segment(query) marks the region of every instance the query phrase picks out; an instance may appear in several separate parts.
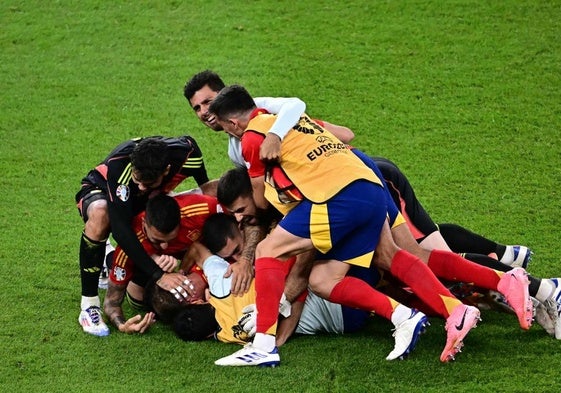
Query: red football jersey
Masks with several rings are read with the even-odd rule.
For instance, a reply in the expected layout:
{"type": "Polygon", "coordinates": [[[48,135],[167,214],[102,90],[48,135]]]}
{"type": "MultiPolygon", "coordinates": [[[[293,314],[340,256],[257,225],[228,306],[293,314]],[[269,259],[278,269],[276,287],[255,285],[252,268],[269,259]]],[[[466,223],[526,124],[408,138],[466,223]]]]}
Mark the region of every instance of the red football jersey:
{"type": "MultiPolygon", "coordinates": [[[[205,195],[189,194],[180,194],[173,197],[179,204],[181,214],[180,229],[176,238],[168,243],[167,247],[164,251],[156,248],[148,239],[144,232],[142,222],[146,212],[142,212],[133,218],[133,228],[141,244],[149,255],[171,255],[181,259],[191,244],[199,239],[203,225],[207,218],[212,214],[225,211],[215,197],[205,195]]],[[[113,260],[113,264],[109,276],[112,282],[119,285],[123,285],[127,283],[131,280],[134,273],[134,262],[130,260],[121,247],[117,244],[113,260]]]]}

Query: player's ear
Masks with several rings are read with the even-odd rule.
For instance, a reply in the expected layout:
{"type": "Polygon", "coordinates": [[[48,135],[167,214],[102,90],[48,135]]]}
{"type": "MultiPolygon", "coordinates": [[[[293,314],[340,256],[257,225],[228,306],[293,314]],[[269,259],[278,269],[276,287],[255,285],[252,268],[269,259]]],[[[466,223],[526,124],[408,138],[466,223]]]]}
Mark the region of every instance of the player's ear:
{"type": "Polygon", "coordinates": [[[243,134],[244,129],[242,129],[238,126],[238,122],[232,119],[233,120],[227,120],[225,126],[223,127],[226,133],[239,139],[240,139],[243,134]]]}
{"type": "Polygon", "coordinates": [[[163,176],[167,176],[169,174],[171,167],[171,166],[172,165],[168,164],[164,172],[163,176]]]}

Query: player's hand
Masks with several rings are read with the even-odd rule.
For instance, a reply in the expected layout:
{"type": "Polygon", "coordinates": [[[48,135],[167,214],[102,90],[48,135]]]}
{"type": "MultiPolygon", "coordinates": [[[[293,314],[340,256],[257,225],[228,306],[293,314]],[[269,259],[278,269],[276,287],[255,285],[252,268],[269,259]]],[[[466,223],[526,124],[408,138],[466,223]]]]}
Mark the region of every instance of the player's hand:
{"type": "Polygon", "coordinates": [[[175,257],[168,255],[161,255],[154,258],[153,258],[155,262],[163,271],[167,273],[171,273],[174,272],[178,265],[178,261],[175,257]]]}
{"type": "Polygon", "coordinates": [[[250,304],[242,309],[242,315],[238,321],[238,325],[241,326],[243,331],[247,333],[248,337],[251,338],[255,336],[256,330],[256,320],[257,312],[255,304],[250,304]]]}
{"type": "Polygon", "coordinates": [[[269,162],[278,162],[280,157],[281,145],[281,141],[280,137],[273,133],[267,133],[267,134],[260,147],[259,152],[259,156],[262,161],[269,162]]]}
{"type": "Polygon", "coordinates": [[[136,334],[134,333],[143,334],[156,322],[155,318],[155,314],[153,312],[149,312],[142,317],[141,315],[137,315],[129,319],[123,324],[119,326],[119,331],[129,334],[136,334]]]}
{"type": "Polygon", "coordinates": [[[194,296],[196,293],[195,288],[191,281],[184,275],[179,273],[164,273],[162,277],[157,281],[157,285],[166,290],[172,293],[176,299],[180,302],[187,301],[190,296],[194,296]]]}
{"type": "Polygon", "coordinates": [[[232,275],[232,279],[231,294],[235,296],[241,296],[248,292],[253,278],[253,266],[252,262],[248,261],[244,258],[242,258],[237,262],[230,264],[226,273],[224,276],[226,278],[232,275]]]}

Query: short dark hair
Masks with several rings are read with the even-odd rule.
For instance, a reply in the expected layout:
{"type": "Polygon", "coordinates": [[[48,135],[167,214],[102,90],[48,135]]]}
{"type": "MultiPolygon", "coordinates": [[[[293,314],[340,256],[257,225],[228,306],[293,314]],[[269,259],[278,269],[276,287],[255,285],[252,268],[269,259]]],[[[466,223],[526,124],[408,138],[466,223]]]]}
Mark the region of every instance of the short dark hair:
{"type": "Polygon", "coordinates": [[[207,218],[203,226],[201,234],[201,242],[207,247],[211,253],[216,254],[226,246],[227,239],[233,239],[238,231],[238,224],[234,216],[223,213],[215,213],[207,218]]]}
{"type": "Polygon", "coordinates": [[[158,320],[165,324],[171,324],[178,313],[185,307],[185,303],[181,303],[175,298],[173,294],[157,285],[154,279],[147,284],[145,288],[144,301],[147,306],[155,313],[158,320]]]}
{"type": "Polygon", "coordinates": [[[145,182],[149,182],[157,180],[165,171],[169,164],[168,151],[168,146],[162,137],[151,137],[140,140],[130,155],[131,164],[136,173],[138,180],[145,182]]]}
{"type": "Polygon", "coordinates": [[[190,304],[186,306],[178,313],[173,322],[173,327],[174,331],[178,337],[185,341],[200,341],[208,338],[214,334],[219,328],[218,324],[215,318],[215,309],[208,303],[202,304],[190,304]]]}
{"type": "Polygon", "coordinates": [[[252,196],[253,192],[250,178],[246,167],[237,167],[226,171],[220,178],[217,187],[217,198],[219,203],[227,207],[231,206],[236,199],[243,196],[252,196]]]}
{"type": "Polygon", "coordinates": [[[180,208],[176,200],[171,196],[164,194],[158,194],[148,200],[145,212],[145,219],[147,224],[156,228],[161,233],[168,234],[174,230],[180,223],[181,217],[180,208]]]}
{"type": "Polygon", "coordinates": [[[218,74],[210,70],[205,70],[194,75],[191,79],[187,81],[184,87],[184,94],[185,98],[189,101],[197,91],[208,85],[211,90],[218,92],[226,86],[218,74]]]}
{"type": "Polygon", "coordinates": [[[220,120],[227,120],[229,117],[250,111],[257,107],[253,99],[247,90],[242,85],[232,85],[222,89],[218,95],[213,100],[209,108],[209,112],[214,113],[220,120]]]}

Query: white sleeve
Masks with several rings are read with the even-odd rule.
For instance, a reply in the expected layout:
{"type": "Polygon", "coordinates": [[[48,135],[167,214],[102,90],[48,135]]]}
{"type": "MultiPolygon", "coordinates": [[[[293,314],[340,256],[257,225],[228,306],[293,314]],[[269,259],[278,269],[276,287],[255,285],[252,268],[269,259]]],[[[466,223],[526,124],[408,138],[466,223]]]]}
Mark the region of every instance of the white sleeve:
{"type": "Polygon", "coordinates": [[[281,140],[285,137],[289,130],[293,128],[300,118],[304,113],[306,109],[306,104],[298,98],[268,97],[259,97],[254,99],[257,107],[265,109],[271,113],[277,115],[277,118],[269,131],[279,136],[281,140]]]}
{"type": "Polygon", "coordinates": [[[205,260],[203,264],[203,271],[207,279],[210,293],[214,296],[220,298],[230,295],[232,275],[228,278],[223,278],[229,266],[229,263],[220,257],[215,255],[212,255],[205,260]]]}
{"type": "Polygon", "coordinates": [[[231,135],[229,135],[228,151],[228,155],[230,159],[234,164],[234,165],[242,167],[247,168],[247,164],[243,157],[241,149],[241,140],[231,135]]]}

